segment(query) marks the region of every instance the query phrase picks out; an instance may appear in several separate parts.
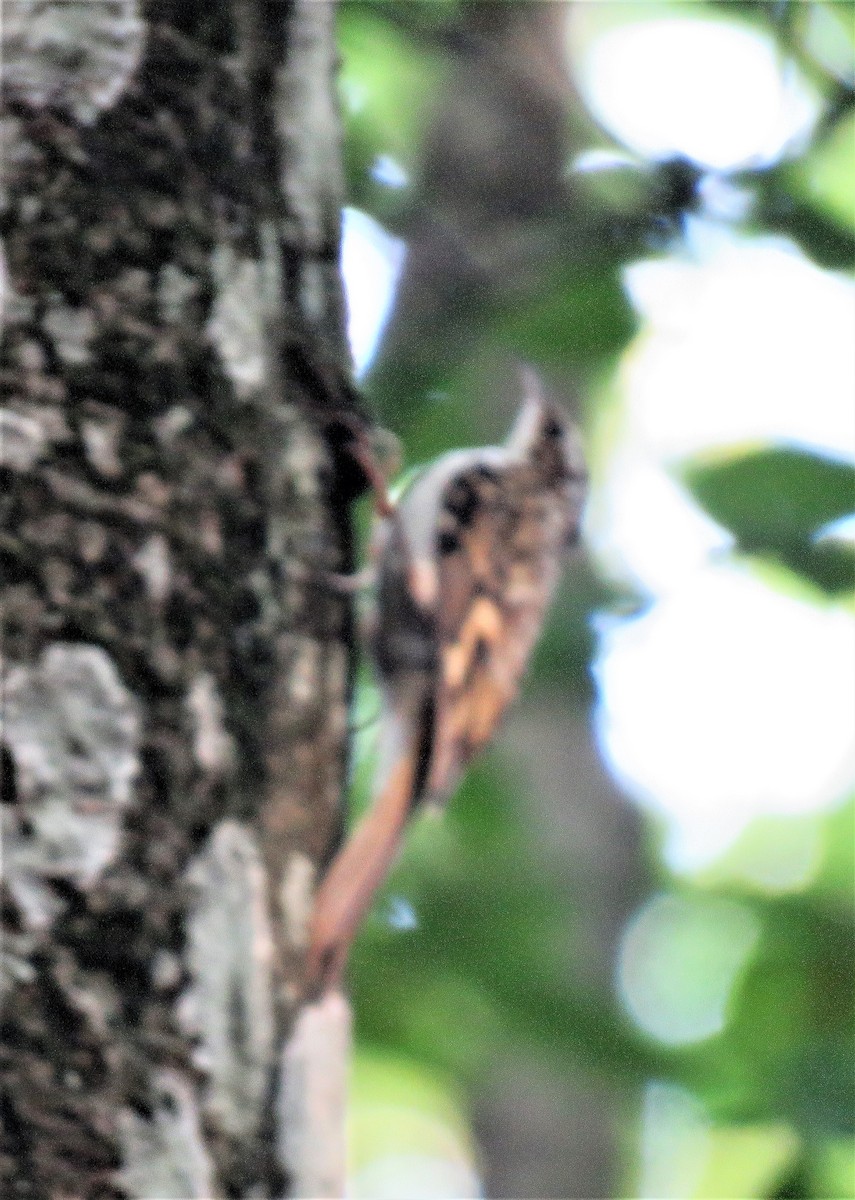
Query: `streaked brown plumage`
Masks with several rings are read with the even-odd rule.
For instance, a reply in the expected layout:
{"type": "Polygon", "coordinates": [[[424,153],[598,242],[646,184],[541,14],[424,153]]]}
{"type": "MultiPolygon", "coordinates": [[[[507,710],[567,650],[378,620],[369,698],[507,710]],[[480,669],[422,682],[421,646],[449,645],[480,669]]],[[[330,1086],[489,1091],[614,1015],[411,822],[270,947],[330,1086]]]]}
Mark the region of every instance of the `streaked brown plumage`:
{"type": "Polygon", "coordinates": [[[579,438],[559,408],[542,397],[535,375],[524,372],[525,401],[504,446],[457,451],[442,456],[413,483],[392,515],[383,520],[378,535],[378,590],[372,649],[384,696],[379,767],[375,804],[334,860],[319,889],[311,929],[306,979],[313,992],[334,985],[340,977],[352,937],[394,858],[408,813],[422,800],[446,801],[472,757],[487,743],[518,688],[559,577],[564,548],[577,539],[587,479],[579,438]]]}

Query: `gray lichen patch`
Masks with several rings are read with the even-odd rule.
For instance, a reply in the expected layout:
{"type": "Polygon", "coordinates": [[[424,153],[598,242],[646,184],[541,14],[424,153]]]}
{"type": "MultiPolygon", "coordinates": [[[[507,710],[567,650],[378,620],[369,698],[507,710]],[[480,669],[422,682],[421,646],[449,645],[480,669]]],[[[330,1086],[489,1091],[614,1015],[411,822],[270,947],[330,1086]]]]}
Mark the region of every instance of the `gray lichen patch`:
{"type": "Polygon", "coordinates": [[[220,776],[227,772],[234,760],[234,748],[232,739],[226,730],[224,705],[215,680],[210,673],[201,672],[195,678],[188,692],[186,703],[193,725],[193,746],[196,759],[204,771],[220,776]]]}
{"type": "Polygon", "coordinates": [[[266,379],[266,343],[263,314],[262,278],[259,264],[253,260],[239,257],[228,245],[215,248],[212,258],[212,273],[218,289],[207,328],[208,335],[219,352],[225,371],[231,380],[238,398],[248,400],[261,389],[266,379]]]}
{"type": "Polygon", "coordinates": [[[11,757],[15,782],[14,802],[2,805],[7,877],[11,889],[29,923],[37,928],[48,924],[56,912],[56,901],[43,882],[48,879],[67,879],[82,887],[90,886],[115,857],[120,841],[122,812],[131,799],[132,784],[139,770],[140,725],[137,703],[121,681],[110,657],[98,646],[57,642],[44,653],[38,665],[11,667],[4,681],[0,733],[11,757]]]}
{"type": "Polygon", "coordinates": [[[157,607],[162,606],[170,594],[173,574],[172,563],[167,540],[161,534],[153,534],[145,540],[133,559],[134,565],[142,579],[148,595],[157,607]]]}
{"type": "Polygon", "coordinates": [[[92,124],[99,112],[112,106],[124,90],[142,55],[145,27],[137,12],[137,0],[14,0],[4,6],[2,40],[4,90],[16,100],[37,107],[61,107],[70,109],[81,123],[92,124]]]}
{"type": "Polygon", "coordinates": [[[274,1046],[273,947],[266,897],[266,877],[254,835],[237,821],[225,821],[213,832],[205,848],[190,867],[186,876],[194,897],[188,917],[188,963],[192,984],[182,1001],[181,1014],[185,1028],[199,1039],[198,1066],[207,1071],[205,1113],[227,1135],[250,1136],[257,1132],[265,1097],[274,1046]]]}
{"type": "Polygon", "coordinates": [[[0,467],[20,472],[29,470],[41,456],[45,448],[47,439],[40,423],[34,419],[7,409],[0,409],[0,467]]]}
{"type": "Polygon", "coordinates": [[[316,252],[326,249],[338,211],[338,198],[343,191],[334,88],[329,85],[335,73],[335,41],[330,28],[335,16],[331,6],[307,0],[298,0],[291,13],[292,33],[300,39],[301,54],[295,55],[277,79],[277,100],[274,107],[285,152],[282,156],[282,187],[307,247],[316,252]]]}
{"type": "Polygon", "coordinates": [[[212,1164],[206,1148],[195,1093],[186,1080],[176,1072],[161,1070],[153,1080],[154,1107],[148,1118],[128,1109],[120,1111],[118,1124],[123,1150],[123,1182],[129,1194],[137,1200],[161,1200],[165,1197],[184,1197],[188,1200],[206,1200],[216,1194],[212,1164]]]}
{"type": "Polygon", "coordinates": [[[5,935],[0,950],[0,1000],[19,985],[32,983],[36,977],[36,971],[31,960],[35,949],[35,939],[30,935],[18,935],[9,933],[5,935]]]}
{"type": "Polygon", "coordinates": [[[188,273],[175,264],[166,262],[161,268],[158,274],[156,288],[156,299],[158,312],[162,320],[167,323],[177,323],[185,318],[189,304],[198,295],[200,288],[198,279],[188,273]]]}
{"type": "Polygon", "coordinates": [[[291,421],[287,428],[287,439],[283,449],[284,462],[289,472],[293,473],[295,494],[303,501],[316,501],[321,490],[321,480],[325,463],[325,449],[316,433],[302,421],[291,421]]]}
{"type": "Polygon", "coordinates": [[[315,638],[295,636],[291,640],[292,653],[288,700],[296,723],[306,716],[314,716],[317,704],[318,691],[324,665],[324,649],[315,638]]]}
{"type": "Polygon", "coordinates": [[[80,434],[86,456],[90,464],[98,473],[106,478],[113,479],[119,478],[125,469],[121,458],[120,447],[126,423],[125,414],[113,411],[105,405],[97,405],[89,404],[89,415],[80,421],[80,434]]]}
{"type": "Polygon", "coordinates": [[[345,1127],[347,1108],[347,1080],[351,1038],[351,1012],[347,1001],[339,991],[330,991],[317,1002],[306,1005],[299,1014],[283,1052],[279,1095],[278,1156],[292,1184],[292,1194],[298,1196],[344,1196],[346,1177],[346,1144],[341,1132],[345,1127]]]}
{"type": "Polygon", "coordinates": [[[89,360],[89,343],[95,333],[95,320],[91,309],[84,307],[73,307],[58,301],[49,307],[43,319],[43,325],[53,340],[56,351],[61,361],[69,365],[80,366],[89,360]]]}
{"type": "Polygon", "coordinates": [[[280,889],[280,907],[286,927],[285,931],[287,940],[294,949],[304,950],[308,943],[308,928],[312,910],[316,869],[315,864],[308,856],[298,851],[291,855],[283,872],[280,889]]]}

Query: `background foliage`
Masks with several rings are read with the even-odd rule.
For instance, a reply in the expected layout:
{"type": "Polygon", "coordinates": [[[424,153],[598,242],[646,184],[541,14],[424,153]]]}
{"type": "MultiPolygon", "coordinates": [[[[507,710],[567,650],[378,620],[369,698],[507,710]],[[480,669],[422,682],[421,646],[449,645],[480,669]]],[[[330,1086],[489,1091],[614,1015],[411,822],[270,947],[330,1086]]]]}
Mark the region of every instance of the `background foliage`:
{"type": "MultiPolygon", "coordinates": [[[[577,5],[572,35],[563,33],[564,5],[475,5],[452,0],[403,4],[347,0],[339,20],[349,205],[409,246],[383,339],[364,383],[384,422],[400,436],[410,465],[451,447],[500,437],[515,404],[514,355],[533,361],[558,394],[574,397],[588,442],[593,481],[590,553],[572,565],[508,736],[471,773],[442,821],[421,819],[353,957],[358,1050],[354,1082],[353,1181],[354,1195],[463,1195],[531,1183],[525,1194],[581,1195],[582,1183],[611,1195],[803,1198],[853,1196],[853,796],[850,783],[807,796],[822,773],[821,747],[807,745],[804,804],[776,800],[774,738],[758,811],[720,849],[688,865],[670,852],[668,813],[615,755],[604,710],[610,632],[674,605],[622,557],[612,536],[614,478],[635,435],[631,372],[651,323],[631,286],[633,263],[716,262],[732,246],[773,246],[841,284],[850,278],[855,254],[853,6],[815,2],[577,5]],[[785,72],[797,71],[814,98],[816,114],[807,133],[752,161],[713,166],[686,154],[645,154],[622,142],[595,113],[578,75],[587,47],[607,31],[653,19],[716,20],[767,39],[785,72]],[[520,1144],[505,1151],[525,1160],[527,1140],[496,1101],[522,1087],[531,1070],[578,1091],[607,1144],[587,1176],[578,1165],[597,1139],[591,1125],[546,1124],[548,1140],[567,1152],[546,1182],[534,1163],[503,1174],[500,1130],[516,1129],[520,1144]],[[599,824],[577,805],[571,828],[555,827],[536,796],[544,771],[559,793],[591,792],[599,824]],[[582,168],[590,149],[609,151],[598,170],[582,168]],[[563,739],[584,743],[571,761],[558,753],[563,739]],[[549,48],[557,45],[566,71],[558,84],[549,48]],[[813,846],[803,870],[777,870],[813,846]],[[636,992],[639,969],[655,995],[636,992]],[[713,235],[726,248],[697,251],[713,235]]],[[[853,468],[840,449],[791,435],[827,387],[820,363],[800,399],[772,402],[764,432],[706,434],[703,417],[683,448],[652,448],[687,511],[707,514],[722,537],[708,563],[830,620],[852,617],[853,543],[830,524],[853,514],[853,468]]],[[[381,240],[376,263],[349,276],[351,310],[371,307],[401,249],[381,240]]],[[[358,803],[366,801],[375,697],[365,677],[355,783],[358,803]]],[[[798,692],[801,647],[782,641],[772,671],[798,692]]],[[[746,687],[737,657],[721,706],[746,687]]],[[[786,334],[771,329],[773,357],[786,354],[786,334]]],[[[681,402],[691,432],[695,396],[681,402]]],[[[658,519],[639,494],[640,520],[658,519]]]]}

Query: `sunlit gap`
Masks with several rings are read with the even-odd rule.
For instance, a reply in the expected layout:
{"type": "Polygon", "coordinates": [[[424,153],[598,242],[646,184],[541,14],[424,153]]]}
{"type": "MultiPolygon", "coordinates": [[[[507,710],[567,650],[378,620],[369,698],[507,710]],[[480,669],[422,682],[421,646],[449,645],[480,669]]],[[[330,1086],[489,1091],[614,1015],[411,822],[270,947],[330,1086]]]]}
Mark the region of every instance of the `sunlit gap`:
{"type": "Polygon", "coordinates": [[[452,1084],[423,1064],[357,1048],[354,1061],[349,1116],[349,1136],[353,1150],[347,1195],[355,1200],[360,1197],[374,1200],[475,1200],[484,1194],[477,1170],[477,1156],[468,1128],[468,1116],[452,1084]]]}
{"type": "Polygon", "coordinates": [[[800,1148],[798,1136],[793,1128],[782,1122],[727,1127],[714,1123],[698,1098],[673,1082],[658,1079],[646,1084],[642,1100],[638,1174],[635,1187],[628,1193],[642,1200],[684,1200],[688,1197],[731,1196],[766,1196],[774,1193],[776,1185],[800,1148]]]}
{"type": "Polygon", "coordinates": [[[648,157],[661,159],[680,154],[715,170],[731,170],[749,165],[760,166],[777,160],[787,146],[806,141],[821,109],[817,96],[791,63],[783,63],[773,39],[746,25],[698,15],[644,16],[642,7],[639,20],[605,31],[593,40],[580,64],[579,83],[593,114],[627,146],[648,157]]]}
{"type": "Polygon", "coordinates": [[[667,830],[666,856],[673,867],[691,870],[724,851],[757,815],[815,813],[844,798],[855,777],[852,743],[855,726],[855,627],[847,610],[784,594],[741,565],[722,558],[732,539],[704,514],[668,471],[669,465],[719,446],[746,450],[753,445],[786,442],[840,458],[855,451],[855,344],[855,288],[850,281],[814,266],[791,245],[775,239],[743,239],[722,228],[702,230],[680,257],[637,265],[627,271],[627,287],[646,324],[625,355],[617,379],[622,417],[617,443],[606,450],[607,469],[590,514],[590,539],[609,572],[630,580],[656,602],[641,618],[604,628],[595,670],[601,690],[597,721],[602,750],[631,794],[665,818],[667,830]]]}
{"type": "MultiPolygon", "coordinates": [[[[706,516],[675,476],[674,467],[696,454],[745,452],[766,444],[792,444],[836,458],[855,454],[855,289],[851,280],[820,269],[785,239],[740,237],[728,223],[744,216],[749,197],[712,172],[700,187],[704,213],[687,221],[685,242],[667,258],[634,264],[625,273],[626,288],[644,324],[624,356],[613,386],[612,405],[600,409],[602,475],[589,511],[589,539],[608,573],[632,583],[649,602],[642,616],[604,621],[595,669],[600,695],[596,721],[603,753],[629,793],[663,819],[666,859],[676,869],[695,870],[725,852],[756,817],[816,813],[844,798],[855,779],[851,733],[855,727],[855,628],[847,610],[778,587],[729,556],[732,536],[706,516]]],[[[743,25],[687,15],[606,29],[590,41],[581,72],[582,89],[595,114],[630,150],[657,158],[681,154],[720,172],[768,163],[805,141],[819,113],[819,100],[767,37],[743,25]]],[[[803,865],[795,864],[791,880],[808,881],[803,865]]]]}
{"type": "Polygon", "coordinates": [[[750,907],[724,897],[664,895],[651,897],[624,929],[617,965],[619,989],[628,1010],[642,1029],[663,1042],[676,1045],[695,1043],[720,1033],[725,1025],[729,998],[738,974],[748,962],[760,933],[759,921],[750,907]]]}
{"type": "Polygon", "coordinates": [[[348,207],[343,212],[341,263],[348,309],[347,331],[357,379],[364,375],[374,356],[390,313],[398,280],[406,254],[405,242],[392,236],[379,224],[362,211],[348,207]]]}

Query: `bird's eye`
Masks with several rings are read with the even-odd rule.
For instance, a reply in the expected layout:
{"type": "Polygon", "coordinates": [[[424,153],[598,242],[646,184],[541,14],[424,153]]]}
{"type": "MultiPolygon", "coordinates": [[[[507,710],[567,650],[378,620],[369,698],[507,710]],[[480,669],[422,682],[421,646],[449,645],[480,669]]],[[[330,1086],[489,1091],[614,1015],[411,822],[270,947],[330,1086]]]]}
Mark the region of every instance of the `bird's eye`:
{"type": "Polygon", "coordinates": [[[445,503],[445,507],[464,527],[470,523],[475,512],[478,502],[477,494],[471,482],[464,477],[456,481],[449,490],[445,503]]]}

